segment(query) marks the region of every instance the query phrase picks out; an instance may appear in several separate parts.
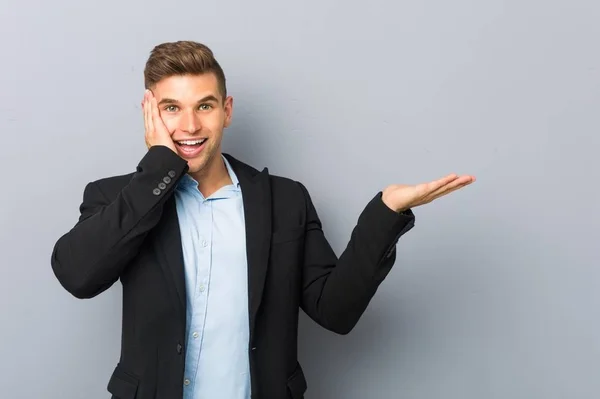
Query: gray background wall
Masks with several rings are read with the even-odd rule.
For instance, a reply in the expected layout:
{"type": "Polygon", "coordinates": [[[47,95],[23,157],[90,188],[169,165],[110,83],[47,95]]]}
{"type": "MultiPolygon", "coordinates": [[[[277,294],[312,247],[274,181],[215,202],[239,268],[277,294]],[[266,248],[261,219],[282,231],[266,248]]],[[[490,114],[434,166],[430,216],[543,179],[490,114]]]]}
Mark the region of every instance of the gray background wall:
{"type": "Polygon", "coordinates": [[[344,247],[360,211],[374,193],[390,183],[419,183],[453,172],[476,174],[479,182],[465,190],[416,210],[417,226],[399,242],[399,260],[357,328],[348,336],[334,336],[302,317],[300,357],[310,383],[307,398],[449,398],[599,398],[600,394],[600,308],[598,148],[600,94],[600,3],[594,0],[430,1],[242,1],[211,2],[115,1],[95,2],[28,0],[2,3],[0,31],[1,230],[0,327],[0,397],[5,398],[106,399],[105,385],[118,357],[120,326],[120,285],[90,301],[75,300],[62,290],[52,273],[48,259],[55,240],[76,222],[84,185],[95,178],[132,171],[145,152],[141,109],[143,65],[151,47],[166,40],[191,39],[210,44],[226,71],[235,101],[235,121],[226,134],[225,150],[258,167],[303,181],[311,191],[331,242],[338,254],[344,247]]]}

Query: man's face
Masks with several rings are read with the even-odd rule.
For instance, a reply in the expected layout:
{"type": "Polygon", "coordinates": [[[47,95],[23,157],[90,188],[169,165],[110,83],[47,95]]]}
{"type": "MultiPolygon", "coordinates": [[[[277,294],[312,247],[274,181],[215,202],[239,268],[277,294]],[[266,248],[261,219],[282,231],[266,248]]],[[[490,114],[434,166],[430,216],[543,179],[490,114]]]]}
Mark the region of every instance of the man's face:
{"type": "Polygon", "coordinates": [[[188,161],[190,175],[202,175],[204,170],[206,173],[215,162],[220,162],[222,137],[224,128],[229,127],[231,120],[233,98],[227,97],[224,101],[218,87],[218,82],[215,74],[173,76],[162,79],[152,89],[161,116],[175,144],[178,154],[188,161]]]}

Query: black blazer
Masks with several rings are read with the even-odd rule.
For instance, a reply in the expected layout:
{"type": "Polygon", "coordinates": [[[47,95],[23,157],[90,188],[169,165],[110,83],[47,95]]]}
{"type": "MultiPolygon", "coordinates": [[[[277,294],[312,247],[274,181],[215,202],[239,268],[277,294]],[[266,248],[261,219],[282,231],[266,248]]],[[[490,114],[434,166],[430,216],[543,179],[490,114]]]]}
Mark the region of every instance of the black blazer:
{"type": "MultiPolygon", "coordinates": [[[[238,177],[242,189],[246,226],[249,294],[250,338],[249,349],[252,399],[301,399],[308,386],[297,358],[297,333],[299,308],[324,328],[343,335],[351,331],[395,261],[397,239],[414,226],[414,214],[410,211],[400,214],[389,209],[381,200],[381,191],[372,199],[359,217],[347,247],[338,259],[325,237],[316,211],[305,187],[299,182],[269,174],[266,168],[261,172],[225,154],[238,177]]],[[[77,298],[91,298],[103,292],[119,279],[123,287],[122,338],[120,359],[108,383],[108,391],[118,399],[182,399],[185,355],[186,303],[183,259],[178,221],[173,193],[176,183],[188,170],[187,162],[166,147],[154,146],[142,159],[134,173],[102,179],[88,184],[85,189],[78,223],[56,242],[51,258],[52,269],[64,288],[77,298]]]]}

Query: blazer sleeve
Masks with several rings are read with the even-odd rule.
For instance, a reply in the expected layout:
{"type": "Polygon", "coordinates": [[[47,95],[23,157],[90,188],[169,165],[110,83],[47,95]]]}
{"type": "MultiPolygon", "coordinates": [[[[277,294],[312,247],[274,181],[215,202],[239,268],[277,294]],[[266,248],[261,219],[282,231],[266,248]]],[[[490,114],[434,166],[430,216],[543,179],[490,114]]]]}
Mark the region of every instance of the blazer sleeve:
{"type": "Polygon", "coordinates": [[[84,191],[79,220],[71,230],[58,239],[54,246],[51,256],[51,264],[54,274],[65,289],[77,298],[91,298],[106,290],[117,280],[128,263],[136,256],[145,237],[160,219],[164,202],[172,195],[176,183],[188,170],[187,162],[165,146],[155,146],[150,148],[138,165],[129,183],[111,200],[102,192],[97,182],[88,183],[84,191]]]}
{"type": "Polygon", "coordinates": [[[364,312],[379,286],[390,271],[396,259],[396,244],[400,237],[414,227],[415,216],[411,210],[400,213],[393,211],[383,203],[381,191],[369,202],[360,215],[346,248],[338,259],[324,235],[321,222],[307,190],[300,182],[304,195],[307,215],[303,269],[303,286],[301,307],[307,315],[320,325],[329,330],[341,334],[347,334],[352,330],[364,312]]]}

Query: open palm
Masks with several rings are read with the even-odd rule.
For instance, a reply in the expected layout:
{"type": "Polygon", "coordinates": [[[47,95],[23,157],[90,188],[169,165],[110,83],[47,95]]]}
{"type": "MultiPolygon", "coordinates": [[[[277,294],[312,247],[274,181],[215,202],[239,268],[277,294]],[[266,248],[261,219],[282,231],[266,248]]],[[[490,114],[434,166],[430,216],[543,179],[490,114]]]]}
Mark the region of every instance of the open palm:
{"type": "Polygon", "coordinates": [[[454,173],[434,181],[413,185],[407,185],[397,184],[388,186],[383,192],[382,199],[387,206],[397,211],[402,211],[429,203],[436,199],[449,194],[466,186],[474,182],[476,177],[468,175],[459,176],[454,173]]]}

